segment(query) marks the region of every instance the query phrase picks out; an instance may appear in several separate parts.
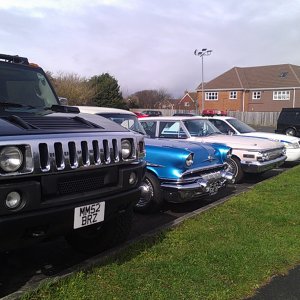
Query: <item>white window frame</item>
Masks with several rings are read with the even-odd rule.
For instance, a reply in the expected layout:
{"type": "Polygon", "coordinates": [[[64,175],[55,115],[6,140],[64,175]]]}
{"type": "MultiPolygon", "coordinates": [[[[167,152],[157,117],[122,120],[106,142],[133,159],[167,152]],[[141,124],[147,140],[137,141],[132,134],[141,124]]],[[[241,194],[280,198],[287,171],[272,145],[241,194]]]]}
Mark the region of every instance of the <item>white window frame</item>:
{"type": "Polygon", "coordinates": [[[261,98],[261,91],[253,91],[252,94],[252,100],[260,100],[261,98]]]}
{"type": "Polygon", "coordinates": [[[273,100],[277,101],[286,100],[290,100],[290,91],[282,90],[280,91],[273,91],[273,100]]]}
{"type": "Polygon", "coordinates": [[[190,107],[190,102],[186,101],[185,103],[184,101],[184,107],[190,107]]]}
{"type": "Polygon", "coordinates": [[[218,92],[205,92],[205,101],[218,101],[218,92]]]}
{"type": "Polygon", "coordinates": [[[229,99],[233,100],[237,99],[237,91],[230,91],[229,94],[229,99]]]}

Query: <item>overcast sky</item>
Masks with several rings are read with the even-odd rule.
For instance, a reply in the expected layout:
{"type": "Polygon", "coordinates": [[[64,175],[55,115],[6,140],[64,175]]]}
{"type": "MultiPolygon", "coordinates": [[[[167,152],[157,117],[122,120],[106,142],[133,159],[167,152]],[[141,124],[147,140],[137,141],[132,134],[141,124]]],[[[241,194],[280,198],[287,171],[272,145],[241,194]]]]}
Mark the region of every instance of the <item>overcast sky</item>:
{"type": "Polygon", "coordinates": [[[205,48],[214,50],[211,55],[204,57],[204,81],[208,81],[235,66],[241,67],[289,63],[300,65],[300,0],[142,0],[60,0],[0,0],[0,53],[25,56],[55,74],[59,72],[74,73],[87,78],[107,72],[116,78],[125,96],[140,90],[165,88],[173,97],[182,97],[185,90],[194,91],[201,82],[201,58],[194,55],[194,50],[205,48]]]}

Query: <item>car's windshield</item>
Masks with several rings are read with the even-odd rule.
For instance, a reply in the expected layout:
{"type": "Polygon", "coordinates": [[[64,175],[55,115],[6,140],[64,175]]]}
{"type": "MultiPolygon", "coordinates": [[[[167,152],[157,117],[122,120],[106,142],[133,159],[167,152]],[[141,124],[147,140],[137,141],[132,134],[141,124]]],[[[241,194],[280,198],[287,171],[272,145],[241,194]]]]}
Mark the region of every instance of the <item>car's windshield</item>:
{"type": "Polygon", "coordinates": [[[228,123],[229,123],[240,133],[246,133],[255,132],[256,130],[252,128],[252,127],[237,119],[227,119],[228,123]]]}
{"type": "Polygon", "coordinates": [[[193,119],[189,120],[184,120],[183,123],[190,134],[191,136],[195,137],[206,136],[216,134],[222,134],[212,123],[207,120],[203,119],[193,119]]]}
{"type": "Polygon", "coordinates": [[[10,110],[25,110],[38,108],[39,109],[59,104],[58,103],[57,99],[46,78],[42,71],[38,68],[31,67],[33,68],[18,65],[8,64],[0,64],[0,97],[1,109],[10,110]]]}
{"type": "Polygon", "coordinates": [[[127,129],[146,135],[146,133],[143,128],[139,122],[137,117],[134,115],[127,114],[111,113],[100,113],[98,114],[109,119],[117,123],[127,129]]]}

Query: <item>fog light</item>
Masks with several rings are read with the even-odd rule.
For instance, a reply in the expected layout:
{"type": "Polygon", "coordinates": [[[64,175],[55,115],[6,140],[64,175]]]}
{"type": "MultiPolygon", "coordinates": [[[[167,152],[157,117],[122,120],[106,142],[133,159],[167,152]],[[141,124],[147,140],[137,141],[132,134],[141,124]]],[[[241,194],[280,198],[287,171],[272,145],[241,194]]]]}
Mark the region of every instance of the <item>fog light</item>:
{"type": "Polygon", "coordinates": [[[17,192],[10,192],[6,197],[6,206],[10,209],[14,209],[20,206],[21,202],[21,195],[17,192]]]}
{"type": "Polygon", "coordinates": [[[137,177],[135,173],[133,172],[131,172],[129,178],[129,184],[132,185],[136,183],[137,179],[137,177]]]}

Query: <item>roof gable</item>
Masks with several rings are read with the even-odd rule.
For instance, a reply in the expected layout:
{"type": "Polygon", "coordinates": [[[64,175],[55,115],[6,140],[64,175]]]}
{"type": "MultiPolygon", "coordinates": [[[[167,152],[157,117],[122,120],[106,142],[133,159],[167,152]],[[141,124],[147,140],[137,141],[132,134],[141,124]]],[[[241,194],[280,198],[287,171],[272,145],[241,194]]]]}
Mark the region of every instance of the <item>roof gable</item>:
{"type": "Polygon", "coordinates": [[[185,100],[189,100],[188,99],[192,100],[192,102],[197,102],[197,92],[186,92],[186,94],[179,100],[178,104],[185,100]]]}
{"type": "MultiPolygon", "coordinates": [[[[300,66],[288,64],[283,64],[281,65],[258,66],[254,67],[235,67],[224,73],[212,80],[205,84],[205,89],[251,89],[276,88],[300,87],[300,66]]],[[[198,87],[198,91],[202,86],[198,87]]]]}

